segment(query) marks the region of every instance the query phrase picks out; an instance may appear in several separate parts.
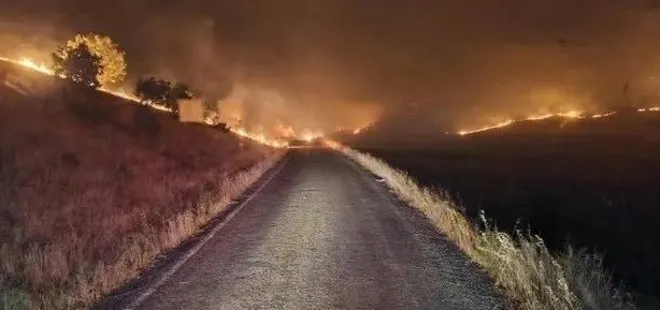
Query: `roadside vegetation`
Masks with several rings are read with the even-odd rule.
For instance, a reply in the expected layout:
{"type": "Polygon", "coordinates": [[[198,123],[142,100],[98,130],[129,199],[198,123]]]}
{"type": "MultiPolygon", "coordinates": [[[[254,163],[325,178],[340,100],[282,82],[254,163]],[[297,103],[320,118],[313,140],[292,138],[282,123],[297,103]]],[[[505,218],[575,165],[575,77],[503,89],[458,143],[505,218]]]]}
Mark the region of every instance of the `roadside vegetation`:
{"type": "Polygon", "coordinates": [[[475,224],[468,220],[453,201],[444,193],[418,185],[414,179],[405,172],[391,167],[384,161],[370,155],[347,148],[340,147],[345,154],[376,175],[385,179],[392,191],[409,204],[424,213],[440,232],[453,242],[488,273],[502,291],[519,309],[594,309],[635,309],[634,305],[629,294],[614,283],[611,276],[603,267],[601,258],[583,251],[576,251],[570,248],[560,255],[556,255],[549,252],[541,237],[517,230],[513,235],[499,230],[487,220],[485,215],[481,212],[481,224],[475,224]]]}
{"type": "Polygon", "coordinates": [[[140,78],[136,83],[134,93],[140,100],[142,104],[155,104],[167,108],[177,115],[178,111],[178,100],[185,99],[192,99],[193,97],[188,85],[180,83],[174,83],[161,79],[157,79],[153,76],[148,78],[140,78]]]}
{"type": "MultiPolygon", "coordinates": [[[[235,136],[222,127],[180,123],[167,112],[157,111],[148,106],[131,103],[93,89],[105,83],[100,73],[106,72],[101,56],[95,54],[90,42],[84,41],[68,48],[64,57],[55,56],[55,64],[65,80],[32,73],[9,63],[0,64],[1,76],[11,80],[0,81],[0,258],[0,309],[69,309],[86,308],[103,296],[137,276],[159,256],[195,233],[278,161],[283,152],[235,136]]],[[[188,87],[164,83],[168,88],[166,99],[180,98],[188,87]]]]}

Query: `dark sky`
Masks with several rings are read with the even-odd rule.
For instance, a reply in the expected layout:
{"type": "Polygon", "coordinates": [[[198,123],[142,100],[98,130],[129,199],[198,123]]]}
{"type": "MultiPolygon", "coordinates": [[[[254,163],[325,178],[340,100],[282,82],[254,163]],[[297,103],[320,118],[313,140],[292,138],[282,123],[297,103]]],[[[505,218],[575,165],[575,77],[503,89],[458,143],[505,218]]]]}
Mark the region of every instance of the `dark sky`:
{"type": "Polygon", "coordinates": [[[553,0],[477,0],[362,1],[354,0],[320,1],[280,1],[264,0],[242,1],[171,1],[7,0],[0,3],[0,34],[4,39],[4,53],[34,47],[46,50],[47,43],[65,40],[74,33],[92,31],[108,34],[127,51],[131,76],[158,74],[188,82],[217,96],[225,96],[235,81],[246,87],[277,95],[279,104],[257,105],[257,110],[267,111],[270,105],[279,107],[272,114],[280,118],[287,111],[307,126],[317,125],[326,130],[335,126],[352,126],[358,123],[354,118],[381,111],[382,128],[389,127],[404,133],[437,132],[490,122],[501,117],[576,108],[597,110],[621,103],[623,85],[628,82],[637,102],[653,101],[659,93],[654,76],[660,69],[660,17],[657,4],[651,1],[553,0]]]}

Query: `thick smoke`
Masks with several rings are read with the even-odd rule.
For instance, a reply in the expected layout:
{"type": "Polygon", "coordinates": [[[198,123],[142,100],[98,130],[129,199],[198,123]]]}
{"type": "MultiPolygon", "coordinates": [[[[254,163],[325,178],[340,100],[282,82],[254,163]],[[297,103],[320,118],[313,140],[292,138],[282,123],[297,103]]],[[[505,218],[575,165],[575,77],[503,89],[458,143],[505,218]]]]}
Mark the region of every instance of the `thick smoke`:
{"type": "Polygon", "coordinates": [[[171,1],[116,1],[104,3],[78,0],[55,1],[25,0],[0,3],[3,51],[46,49],[77,32],[95,31],[108,34],[128,51],[130,77],[153,74],[189,83],[220,104],[221,115],[225,121],[264,132],[290,127],[296,131],[304,130],[330,132],[336,129],[353,129],[377,120],[374,130],[394,141],[415,135],[431,138],[444,132],[496,121],[508,117],[571,110],[601,111],[628,105],[655,105],[659,96],[660,50],[660,11],[651,1],[542,0],[418,1],[246,1],[201,1],[184,3],[171,1]]]}

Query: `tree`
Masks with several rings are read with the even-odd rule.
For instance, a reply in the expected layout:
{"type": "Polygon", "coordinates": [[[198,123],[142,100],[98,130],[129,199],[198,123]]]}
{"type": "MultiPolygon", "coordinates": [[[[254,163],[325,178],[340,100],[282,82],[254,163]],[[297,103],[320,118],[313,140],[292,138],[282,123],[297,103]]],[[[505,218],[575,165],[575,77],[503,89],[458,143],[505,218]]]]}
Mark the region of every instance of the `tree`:
{"type": "Polygon", "coordinates": [[[93,54],[85,44],[82,44],[64,53],[61,48],[58,52],[52,54],[56,74],[76,83],[94,88],[99,87],[98,75],[101,69],[101,61],[99,57],[93,54]]]}
{"type": "Polygon", "coordinates": [[[139,78],[137,82],[135,87],[134,94],[139,98],[141,103],[144,104],[157,101],[155,95],[157,92],[155,88],[157,84],[153,76],[149,78],[139,78]]]}
{"type": "Polygon", "coordinates": [[[188,85],[177,82],[171,87],[167,97],[167,104],[165,104],[177,113],[178,107],[178,100],[185,99],[191,99],[193,98],[188,85]]]}
{"type": "Polygon", "coordinates": [[[126,69],[127,65],[125,59],[125,52],[121,50],[119,46],[112,41],[109,37],[93,33],[86,34],[78,34],[72,39],[67,42],[63,52],[65,54],[75,49],[79,46],[84,44],[88,47],[92,54],[100,58],[101,69],[98,75],[98,81],[103,86],[107,86],[117,84],[123,81],[126,77],[126,69]]]}
{"type": "Polygon", "coordinates": [[[148,78],[141,78],[137,81],[134,92],[136,96],[140,99],[143,104],[148,103],[160,105],[165,107],[178,114],[178,100],[183,99],[191,99],[192,97],[188,84],[176,83],[174,85],[169,81],[161,79],[158,80],[152,76],[148,78]]]}

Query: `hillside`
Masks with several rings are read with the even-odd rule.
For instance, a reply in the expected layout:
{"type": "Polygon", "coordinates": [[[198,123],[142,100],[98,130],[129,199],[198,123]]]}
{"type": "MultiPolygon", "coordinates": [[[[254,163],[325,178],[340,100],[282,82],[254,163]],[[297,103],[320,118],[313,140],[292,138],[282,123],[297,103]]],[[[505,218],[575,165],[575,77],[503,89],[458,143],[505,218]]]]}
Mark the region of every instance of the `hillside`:
{"type": "Polygon", "coordinates": [[[476,222],[482,209],[501,229],[512,233],[516,229],[529,230],[542,236],[547,246],[555,253],[563,253],[567,244],[603,254],[605,266],[614,273],[616,281],[622,281],[634,294],[640,308],[657,309],[660,302],[660,279],[656,276],[660,267],[660,248],[657,237],[660,233],[656,220],[660,214],[657,207],[660,197],[657,186],[660,181],[660,112],[646,112],[621,112],[606,118],[575,120],[552,119],[522,122],[506,127],[463,136],[446,137],[442,140],[407,148],[362,148],[371,154],[382,158],[389,164],[406,172],[424,186],[439,187],[465,209],[465,213],[476,222]]]}
{"type": "Polygon", "coordinates": [[[590,137],[594,138],[605,137],[609,138],[622,137],[633,137],[636,139],[645,139],[649,141],[660,141],[660,111],[648,111],[641,112],[634,110],[621,111],[611,116],[600,118],[570,119],[553,118],[537,121],[521,121],[510,126],[477,133],[463,137],[477,139],[491,137],[504,136],[508,137],[517,136],[525,136],[532,137],[539,134],[541,138],[556,136],[564,139],[572,137],[590,137]]]}
{"type": "Polygon", "coordinates": [[[0,258],[0,302],[3,308],[82,308],[136,275],[159,254],[178,244],[219,212],[276,161],[281,152],[209,127],[179,123],[173,116],[102,93],[67,89],[62,82],[0,61],[0,258]]]}

